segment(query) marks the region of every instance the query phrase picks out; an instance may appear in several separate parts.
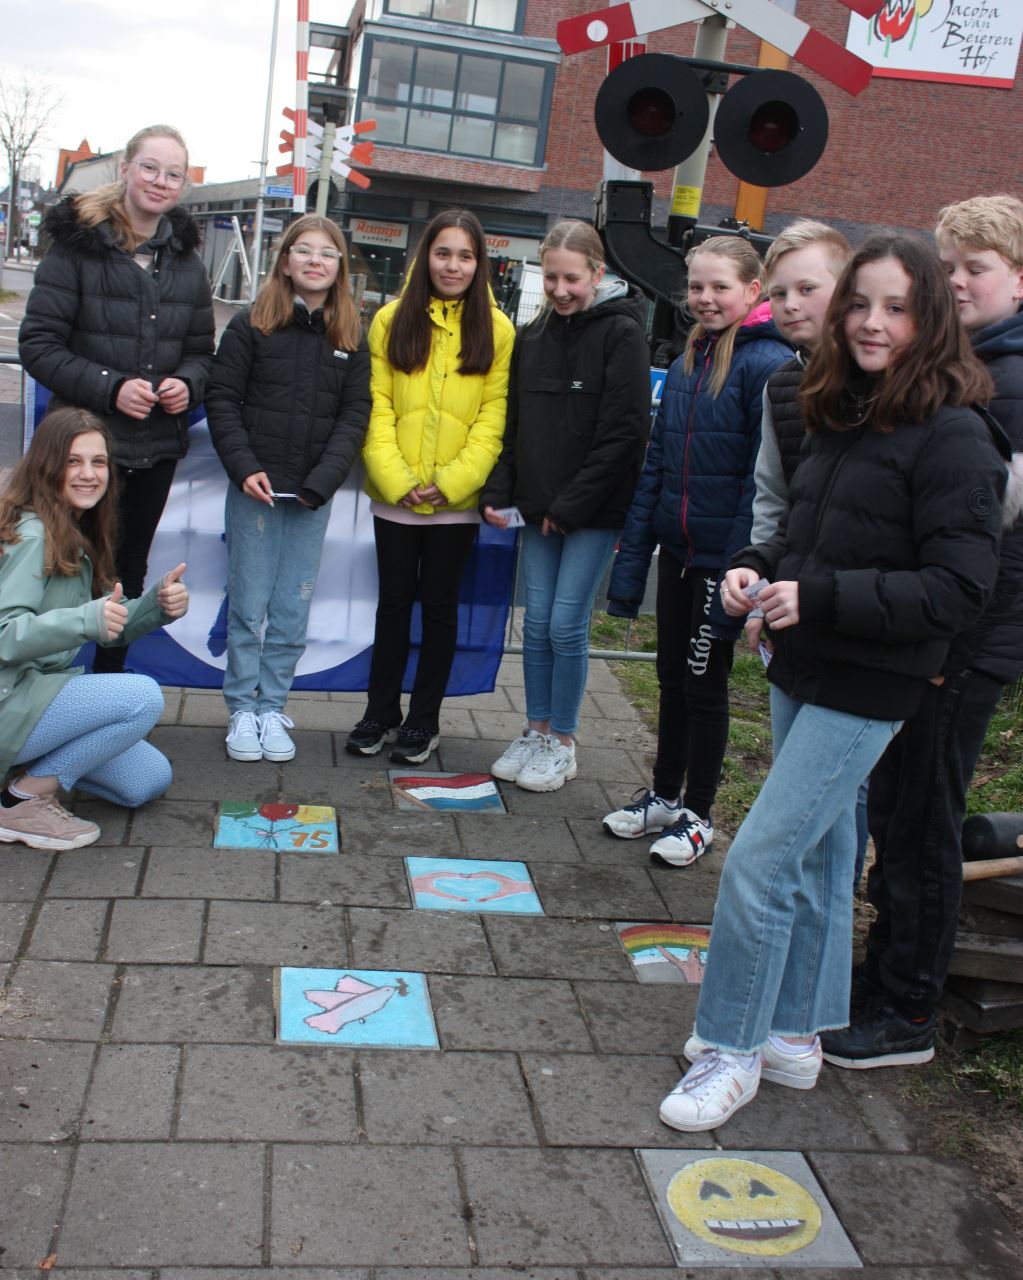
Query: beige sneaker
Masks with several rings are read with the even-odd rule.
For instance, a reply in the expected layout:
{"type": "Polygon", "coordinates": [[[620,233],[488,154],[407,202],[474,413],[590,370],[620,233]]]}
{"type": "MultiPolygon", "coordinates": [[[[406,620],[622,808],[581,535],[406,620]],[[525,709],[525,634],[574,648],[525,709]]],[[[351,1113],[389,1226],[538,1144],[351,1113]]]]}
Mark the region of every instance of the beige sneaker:
{"type": "Polygon", "coordinates": [[[100,829],[97,824],[75,817],[60,804],[54,794],[23,801],[8,808],[0,807],[0,842],[21,842],[33,848],[52,850],[68,850],[90,845],[100,837],[100,829]]]}

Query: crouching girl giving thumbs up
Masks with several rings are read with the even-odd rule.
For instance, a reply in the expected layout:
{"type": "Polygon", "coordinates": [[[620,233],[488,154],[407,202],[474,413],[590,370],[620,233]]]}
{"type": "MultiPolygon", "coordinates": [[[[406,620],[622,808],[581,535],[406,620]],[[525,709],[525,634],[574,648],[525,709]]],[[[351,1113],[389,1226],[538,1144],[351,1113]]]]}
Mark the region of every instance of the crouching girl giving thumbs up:
{"type": "Polygon", "coordinates": [[[92,844],[100,835],[99,827],[68,812],[57,800],[58,788],[76,788],[126,807],[138,807],[167,790],[172,772],[167,759],[144,739],[161,714],[164,696],[152,678],[133,674],[84,675],[71,665],[79,647],[90,640],[102,645],[123,644],[186,613],[188,601],[181,563],[138,600],[126,600],[112,568],[117,504],[109,460],[110,438],[102,422],[88,411],[65,407],[45,417],[0,496],[0,774],[7,774],[0,796],[0,841],[24,843],[36,848],[62,850],[92,844]]]}

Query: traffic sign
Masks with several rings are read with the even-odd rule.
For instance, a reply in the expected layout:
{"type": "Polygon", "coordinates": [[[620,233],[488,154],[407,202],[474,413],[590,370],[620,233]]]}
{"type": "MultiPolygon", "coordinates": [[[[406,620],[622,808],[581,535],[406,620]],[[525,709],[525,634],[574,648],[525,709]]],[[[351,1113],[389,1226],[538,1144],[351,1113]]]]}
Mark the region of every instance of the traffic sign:
{"type": "Polygon", "coordinates": [[[264,193],[266,197],[273,198],[285,198],[290,199],[293,195],[293,189],[292,185],[275,184],[273,185],[267,185],[264,193]]]}
{"type": "MultiPolygon", "coordinates": [[[[795,59],[853,95],[862,92],[870,82],[873,66],[768,0],[629,0],[625,3],[563,20],[558,24],[556,35],[562,50],[569,55],[662,30],[677,25],[714,16],[725,17],[795,59]]],[[[884,7],[885,0],[837,0],[863,17],[871,17],[884,7]]]]}

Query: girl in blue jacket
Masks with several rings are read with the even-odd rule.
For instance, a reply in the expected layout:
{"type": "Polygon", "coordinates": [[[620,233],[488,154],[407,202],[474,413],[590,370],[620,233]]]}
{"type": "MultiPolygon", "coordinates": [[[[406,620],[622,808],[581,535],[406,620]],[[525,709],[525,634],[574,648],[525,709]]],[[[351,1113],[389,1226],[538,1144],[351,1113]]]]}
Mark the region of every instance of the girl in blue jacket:
{"type": "Polygon", "coordinates": [[[650,850],[654,859],[674,866],[688,866],[704,853],[714,837],[711,815],[728,739],[728,684],[737,627],[724,613],[717,588],[731,556],[748,542],[752,520],[753,474],[760,437],[763,392],[768,376],[791,356],[791,349],[779,340],[766,302],[761,304],[762,264],[753,246],[742,238],[721,236],[705,240],[688,254],[688,307],[695,321],[683,355],[670,368],[639,484],[625,527],[609,585],[609,613],[637,617],[654,548],[660,544],[657,593],[657,671],[660,690],[658,741],[652,787],[603,819],[606,832],[627,840],[662,831],[650,850]]]}

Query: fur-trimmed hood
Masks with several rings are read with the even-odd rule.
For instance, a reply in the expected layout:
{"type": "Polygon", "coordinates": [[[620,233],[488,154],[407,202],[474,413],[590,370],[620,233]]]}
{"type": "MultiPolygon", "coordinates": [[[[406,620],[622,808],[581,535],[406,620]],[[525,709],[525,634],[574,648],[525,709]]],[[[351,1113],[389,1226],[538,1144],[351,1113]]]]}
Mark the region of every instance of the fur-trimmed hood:
{"type": "MultiPolygon", "coordinates": [[[[108,225],[104,223],[91,227],[82,224],[76,205],[78,195],[74,192],[64,197],[46,213],[43,227],[54,241],[71,251],[91,255],[99,255],[107,252],[114,243],[108,225]]],[[[169,226],[168,241],[177,253],[186,253],[198,248],[200,241],[199,226],[193,217],[181,207],[175,207],[162,215],[161,225],[152,239],[160,240],[164,219],[169,226]]]]}

